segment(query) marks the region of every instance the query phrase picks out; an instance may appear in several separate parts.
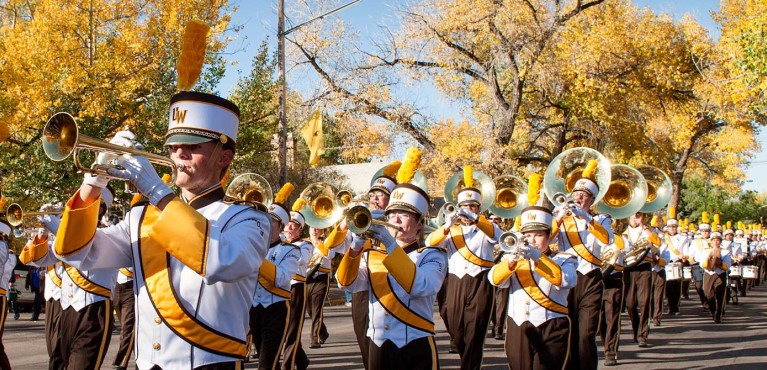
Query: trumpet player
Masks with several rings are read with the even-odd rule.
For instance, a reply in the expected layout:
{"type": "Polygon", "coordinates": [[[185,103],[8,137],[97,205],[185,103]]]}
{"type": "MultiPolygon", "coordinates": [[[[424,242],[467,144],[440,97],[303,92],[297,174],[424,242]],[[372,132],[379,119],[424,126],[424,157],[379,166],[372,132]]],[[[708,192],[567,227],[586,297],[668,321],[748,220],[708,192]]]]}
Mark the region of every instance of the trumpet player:
{"type": "Polygon", "coordinates": [[[339,285],[353,292],[369,290],[369,320],[367,334],[370,339],[369,357],[367,368],[371,370],[388,369],[437,369],[439,365],[434,336],[433,308],[437,292],[440,288],[447,272],[447,259],[444,249],[437,247],[423,247],[419,241],[425,224],[425,216],[428,211],[429,197],[422,189],[408,183],[401,183],[392,190],[392,201],[385,210],[385,217],[389,225],[372,224],[368,231],[378,243],[370,248],[371,242],[367,237],[355,235],[339,266],[338,275],[339,285]]]}
{"type": "Polygon", "coordinates": [[[660,239],[644,222],[644,213],[638,212],[629,217],[629,225],[624,234],[627,238],[633,251],[635,244],[651,243],[650,250],[643,259],[641,254],[635,258],[642,258],[630,267],[627,260],[626,270],[629,274],[628,283],[625,293],[626,306],[632,326],[633,340],[640,347],[649,347],[647,340],[649,333],[649,323],[651,311],[652,273],[653,255],[657,254],[657,248],[660,244],[660,239]]]}
{"type": "MultiPolygon", "coordinates": [[[[678,233],[679,225],[678,220],[673,217],[669,217],[666,223],[667,232],[663,239],[666,250],[668,250],[668,258],[670,262],[678,262],[684,265],[689,265],[687,258],[690,241],[684,233],[678,233]]],[[[666,281],[666,296],[669,306],[669,313],[674,316],[680,314],[680,304],[684,279],[666,281]]],[[[671,210],[668,214],[671,216],[671,210]]]]}
{"type": "MultiPolygon", "coordinates": [[[[426,241],[426,246],[436,246],[447,250],[449,258],[449,273],[447,277],[446,304],[448,328],[452,343],[456,345],[461,361],[461,369],[479,369],[482,362],[484,340],[487,332],[489,320],[492,311],[494,288],[487,279],[487,275],[493,264],[493,250],[501,231],[498,226],[479,213],[483,194],[470,184],[466,184],[456,195],[458,211],[445,217],[445,224],[430,234],[426,241]]],[[[472,180],[471,170],[468,166],[464,170],[464,177],[472,180]]]]}
{"type": "Polygon", "coordinates": [[[312,323],[311,330],[311,341],[310,348],[321,348],[330,335],[324,322],[324,306],[329,290],[332,267],[331,262],[335,255],[344,252],[343,236],[335,229],[326,236],[324,229],[310,227],[309,231],[311,244],[315,247],[309,263],[307,274],[307,309],[310,315],[312,323]]]}
{"type": "Polygon", "coordinates": [[[703,288],[707,302],[708,308],[715,323],[721,322],[725,304],[725,297],[727,285],[727,272],[731,263],[731,255],[729,250],[721,248],[722,236],[718,231],[711,234],[710,247],[696,253],[696,260],[700,262],[704,272],[703,288]]]}
{"type": "Polygon", "coordinates": [[[531,206],[524,209],[521,214],[521,231],[525,241],[514,246],[511,252],[507,253],[499,263],[492,267],[487,278],[496,287],[509,287],[509,299],[505,351],[510,369],[562,369],[568,356],[568,339],[570,335],[570,323],[568,317],[567,297],[569,292],[577,283],[577,258],[572,252],[554,253],[548,248],[553,215],[548,209],[537,206],[531,206]]]}
{"type": "Polygon", "coordinates": [[[607,215],[592,215],[591,210],[599,190],[596,182],[584,171],[583,176],[576,182],[571,195],[573,203],[565,209],[555,209],[555,234],[557,235],[559,251],[574,253],[578,256],[577,285],[569,291],[568,306],[568,314],[571,320],[570,355],[567,368],[596,369],[598,362],[598,355],[596,340],[602,301],[603,287],[600,256],[602,247],[612,243],[611,220],[607,215]]]}

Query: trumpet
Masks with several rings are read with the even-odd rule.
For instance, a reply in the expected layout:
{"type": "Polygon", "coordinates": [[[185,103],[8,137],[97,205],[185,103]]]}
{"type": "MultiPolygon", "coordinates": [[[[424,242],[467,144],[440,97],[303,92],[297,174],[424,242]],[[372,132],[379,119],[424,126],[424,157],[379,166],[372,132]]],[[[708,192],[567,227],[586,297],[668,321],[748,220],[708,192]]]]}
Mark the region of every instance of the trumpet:
{"type": "Polygon", "coordinates": [[[370,234],[368,232],[370,227],[374,224],[380,225],[397,229],[399,231],[401,231],[399,227],[384,221],[373,218],[370,210],[365,205],[357,205],[348,209],[345,215],[349,231],[355,234],[362,235],[370,234]]]}
{"type": "Polygon", "coordinates": [[[120,166],[104,164],[94,164],[90,167],[85,167],[80,163],[79,152],[85,150],[118,156],[125,154],[146,157],[152,164],[168,167],[172,170],[172,177],[174,182],[177,172],[177,166],[170,158],[133,148],[125,147],[87,136],[81,133],[75,120],[69,113],[59,112],[50,117],[43,130],[42,140],[44,152],[52,161],[62,161],[72,155],[77,169],[80,172],[103,176],[110,178],[116,178],[108,173],[109,168],[116,168],[120,166]]]}
{"type": "Polygon", "coordinates": [[[15,202],[8,207],[6,212],[8,221],[11,226],[16,227],[22,224],[24,217],[36,216],[47,215],[59,215],[63,213],[60,211],[32,212],[24,212],[20,205],[15,202]]]}
{"type": "Polygon", "coordinates": [[[569,215],[572,214],[572,209],[576,206],[574,201],[572,198],[571,194],[566,194],[562,192],[558,192],[552,195],[551,201],[555,208],[559,208],[561,212],[565,212],[565,215],[569,215]]]}
{"type": "Polygon", "coordinates": [[[500,235],[498,244],[499,248],[502,253],[498,256],[498,263],[503,255],[510,255],[513,260],[524,258],[525,254],[523,250],[530,247],[526,240],[521,240],[518,234],[512,231],[507,231],[500,235]]]}

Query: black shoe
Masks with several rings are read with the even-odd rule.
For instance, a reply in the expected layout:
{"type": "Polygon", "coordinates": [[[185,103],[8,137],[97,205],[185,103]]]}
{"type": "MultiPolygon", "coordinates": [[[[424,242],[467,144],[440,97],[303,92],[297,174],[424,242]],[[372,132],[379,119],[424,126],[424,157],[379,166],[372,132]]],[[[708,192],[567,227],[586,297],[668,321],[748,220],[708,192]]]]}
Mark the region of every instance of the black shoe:
{"type": "Polygon", "coordinates": [[[505,337],[503,334],[496,334],[494,337],[494,339],[502,341],[506,338],[505,337]]]}
{"type": "Polygon", "coordinates": [[[650,347],[646,340],[647,339],[640,339],[639,342],[638,347],[645,348],[650,347]]]}
{"type": "Polygon", "coordinates": [[[319,343],[311,343],[310,346],[311,349],[321,348],[321,344],[319,343]]]}
{"type": "Polygon", "coordinates": [[[613,366],[617,365],[617,360],[613,358],[607,358],[606,360],[605,358],[603,365],[606,366],[613,366]]]}
{"type": "Polygon", "coordinates": [[[327,340],[329,338],[329,334],[326,334],[326,335],[319,338],[319,342],[320,344],[324,344],[327,340]]]}
{"type": "Polygon", "coordinates": [[[669,313],[673,316],[677,316],[680,315],[680,312],[677,311],[669,313]]]}
{"type": "Polygon", "coordinates": [[[458,353],[457,348],[451,345],[449,348],[448,352],[452,354],[458,353]]]}

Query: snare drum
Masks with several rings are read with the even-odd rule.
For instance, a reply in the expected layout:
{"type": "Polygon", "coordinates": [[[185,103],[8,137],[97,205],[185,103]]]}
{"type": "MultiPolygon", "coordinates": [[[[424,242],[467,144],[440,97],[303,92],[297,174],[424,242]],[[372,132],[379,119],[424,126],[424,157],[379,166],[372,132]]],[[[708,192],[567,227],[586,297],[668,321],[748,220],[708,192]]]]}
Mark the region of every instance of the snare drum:
{"type": "Polygon", "coordinates": [[[745,279],[757,279],[758,273],[758,266],[743,266],[742,269],[742,278],[745,279]]]}
{"type": "Polygon", "coordinates": [[[666,275],[666,281],[672,281],[681,280],[683,276],[682,264],[678,262],[673,263],[669,263],[664,267],[666,275]]]}
{"type": "Polygon", "coordinates": [[[729,270],[729,277],[732,279],[737,279],[741,278],[741,266],[731,266],[729,270]]]}
{"type": "Polygon", "coordinates": [[[698,265],[693,265],[692,268],[692,281],[697,282],[701,282],[703,281],[704,271],[702,267],[698,265]]]}
{"type": "Polygon", "coordinates": [[[691,281],[692,279],[692,266],[682,267],[683,273],[683,280],[686,281],[691,281]]]}

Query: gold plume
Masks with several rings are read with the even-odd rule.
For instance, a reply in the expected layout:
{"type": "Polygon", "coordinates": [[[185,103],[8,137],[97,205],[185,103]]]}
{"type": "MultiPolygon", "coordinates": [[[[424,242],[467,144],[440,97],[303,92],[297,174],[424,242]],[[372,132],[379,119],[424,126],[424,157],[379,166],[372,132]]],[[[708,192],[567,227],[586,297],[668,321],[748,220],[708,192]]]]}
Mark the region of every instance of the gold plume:
{"type": "Polygon", "coordinates": [[[297,198],[292,207],[292,211],[298,212],[299,211],[302,209],[306,201],[302,198],[297,198]]]}
{"type": "Polygon", "coordinates": [[[422,153],[417,147],[410,147],[407,151],[405,158],[397,173],[396,180],[398,184],[409,183],[412,179],[419,165],[420,165],[422,153]]]}
{"type": "Polygon", "coordinates": [[[729,221],[729,219],[726,223],[727,230],[728,229],[732,229],[732,221],[729,221]]]}
{"type": "Polygon", "coordinates": [[[720,215],[718,214],[714,214],[714,223],[718,225],[719,223],[720,225],[720,215]]]}
{"type": "Polygon", "coordinates": [[[170,185],[171,185],[170,183],[172,178],[171,175],[166,173],[162,175],[162,180],[165,184],[170,185]]]}
{"type": "Polygon", "coordinates": [[[292,183],[288,182],[289,183],[285,183],[276,195],[275,195],[274,203],[284,204],[294,189],[294,185],[292,183]]]}
{"type": "Polygon", "coordinates": [[[597,167],[598,163],[596,159],[591,159],[583,170],[582,173],[582,177],[584,177],[592,180],[595,178],[595,174],[597,167]]]}
{"type": "Polygon", "coordinates": [[[676,219],[676,208],[674,207],[669,207],[668,210],[668,218],[671,219],[676,219]]]}
{"type": "Polygon", "coordinates": [[[473,187],[473,181],[474,183],[473,176],[473,170],[472,166],[464,166],[464,172],[463,170],[464,176],[464,187],[473,187]]]}
{"type": "Polygon", "coordinates": [[[657,215],[653,215],[650,224],[650,226],[655,227],[657,228],[659,224],[658,221],[658,217],[657,215]]]}
{"type": "Polygon", "coordinates": [[[542,175],[534,173],[529,176],[528,181],[528,192],[527,197],[529,206],[533,206],[537,204],[540,196],[540,189],[542,182],[542,175]]]}
{"type": "Polygon", "coordinates": [[[693,223],[689,223],[688,226],[689,231],[694,232],[696,231],[696,225],[693,223]]]}
{"type": "Polygon", "coordinates": [[[191,89],[195,84],[201,73],[207,44],[206,39],[211,26],[201,21],[194,20],[187,23],[182,39],[181,53],[177,65],[177,85],[179,91],[186,91],[191,89]]]}
{"type": "Polygon", "coordinates": [[[706,223],[706,224],[710,223],[709,215],[708,212],[704,211],[703,211],[701,215],[701,218],[700,223],[706,223]]]}
{"type": "Polygon", "coordinates": [[[521,226],[521,216],[517,216],[515,219],[515,224],[514,222],[513,230],[518,231],[520,230],[521,226]]]}
{"type": "Polygon", "coordinates": [[[5,210],[5,206],[7,202],[7,198],[3,195],[1,196],[0,197],[0,212],[4,210],[5,210]]]}
{"type": "Polygon", "coordinates": [[[402,162],[398,160],[391,163],[384,168],[381,175],[386,176],[391,178],[395,178],[399,169],[401,166],[402,162]]]}

